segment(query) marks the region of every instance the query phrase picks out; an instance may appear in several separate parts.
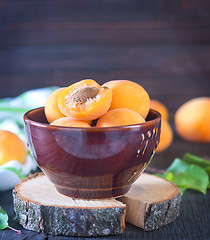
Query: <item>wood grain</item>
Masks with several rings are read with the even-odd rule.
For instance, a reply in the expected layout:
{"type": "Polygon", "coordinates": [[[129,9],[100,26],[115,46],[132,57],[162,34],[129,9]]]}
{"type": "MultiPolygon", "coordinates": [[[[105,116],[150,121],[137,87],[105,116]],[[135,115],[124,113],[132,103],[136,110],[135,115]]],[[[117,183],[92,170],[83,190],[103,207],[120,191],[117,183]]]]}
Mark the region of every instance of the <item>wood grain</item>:
{"type": "Polygon", "coordinates": [[[84,78],[91,77],[96,79],[100,84],[112,79],[130,79],[143,85],[153,98],[166,102],[172,114],[185,101],[198,96],[209,95],[210,81],[210,63],[209,59],[210,49],[209,45],[210,37],[210,19],[209,14],[210,6],[209,1],[167,1],[160,0],[149,3],[136,0],[128,1],[96,1],[84,0],[68,2],[67,0],[57,1],[10,1],[3,0],[0,4],[0,78],[1,84],[0,97],[13,97],[29,89],[55,85],[60,86],[65,86],[84,78]]]}
{"type": "Polygon", "coordinates": [[[166,2],[162,0],[154,1],[150,4],[135,0],[129,1],[129,3],[125,1],[95,1],[88,1],[82,0],[77,3],[74,1],[70,3],[67,1],[48,1],[44,2],[36,1],[31,2],[25,1],[18,3],[14,1],[2,1],[0,14],[3,20],[3,29],[4,35],[0,41],[1,44],[48,44],[97,43],[154,43],[159,42],[184,43],[189,43],[206,42],[210,40],[210,34],[208,30],[210,25],[208,12],[210,7],[208,1],[193,1],[193,3],[186,1],[179,1],[175,3],[172,1],[166,2]],[[197,14],[193,13],[197,9],[197,14]]]}

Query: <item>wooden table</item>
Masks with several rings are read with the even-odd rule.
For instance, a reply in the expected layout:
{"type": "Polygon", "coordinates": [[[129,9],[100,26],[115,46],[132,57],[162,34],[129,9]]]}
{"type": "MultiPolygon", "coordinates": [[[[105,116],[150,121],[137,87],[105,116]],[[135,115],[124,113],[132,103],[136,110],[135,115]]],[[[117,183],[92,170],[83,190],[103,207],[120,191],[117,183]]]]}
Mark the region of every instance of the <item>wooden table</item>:
{"type": "MultiPolygon", "coordinates": [[[[114,79],[129,79],[139,83],[147,90],[151,97],[162,101],[168,108],[170,112],[170,122],[175,134],[173,143],[165,152],[156,155],[151,163],[151,167],[166,168],[172,162],[175,157],[182,157],[184,153],[189,152],[210,159],[210,144],[198,144],[186,142],[176,135],[173,118],[177,108],[189,99],[202,96],[210,96],[210,2],[206,0],[200,1],[160,1],[140,1],[136,0],[124,1],[86,0],[70,1],[66,0],[56,1],[27,1],[1,0],[0,6],[0,97],[14,97],[23,92],[30,89],[51,86],[67,86],[76,81],[86,78],[92,78],[101,83],[114,79]]],[[[183,196],[181,212],[179,217],[175,222],[156,231],[150,232],[145,232],[127,223],[125,234],[118,236],[103,239],[210,239],[210,191],[205,195],[192,191],[187,191],[183,196]]],[[[72,239],[65,237],[56,237],[23,230],[20,236],[10,230],[2,230],[0,234],[0,239],[72,239]]],[[[0,192],[0,204],[9,214],[11,227],[22,228],[13,219],[14,214],[11,195],[11,191],[0,192]]]]}

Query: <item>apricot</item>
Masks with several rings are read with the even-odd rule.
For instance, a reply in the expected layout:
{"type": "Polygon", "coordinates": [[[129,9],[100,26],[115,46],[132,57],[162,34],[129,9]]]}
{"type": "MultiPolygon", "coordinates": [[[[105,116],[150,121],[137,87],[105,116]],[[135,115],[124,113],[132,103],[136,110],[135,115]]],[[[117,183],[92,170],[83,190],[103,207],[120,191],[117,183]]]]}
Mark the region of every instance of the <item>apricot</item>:
{"type": "Polygon", "coordinates": [[[74,127],[91,127],[90,124],[89,124],[86,122],[73,119],[70,117],[62,117],[64,118],[60,118],[52,122],[51,125],[58,126],[74,127]]]}
{"type": "Polygon", "coordinates": [[[145,119],[149,111],[150,105],[150,98],[148,94],[144,88],[138,84],[134,82],[127,80],[113,80],[113,81],[106,82],[106,83],[101,86],[106,86],[112,90],[112,100],[111,105],[109,110],[111,110],[121,108],[127,108],[133,110],[137,112],[145,119]]]}
{"type": "Polygon", "coordinates": [[[161,115],[163,119],[168,120],[169,118],[169,112],[167,108],[164,104],[157,100],[153,99],[151,99],[150,102],[150,108],[155,110],[159,112],[161,115]]]}
{"type": "Polygon", "coordinates": [[[159,144],[156,150],[156,152],[161,152],[168,148],[171,144],[173,140],[173,132],[170,125],[167,120],[166,121],[163,117],[161,120],[161,128],[160,139],[159,144]]]}
{"type": "Polygon", "coordinates": [[[26,159],[27,152],[26,147],[23,141],[15,134],[9,131],[4,130],[0,130],[0,165],[1,165],[8,162],[12,160],[15,160],[22,164],[24,164],[26,159]]]}
{"type": "MultiPolygon", "coordinates": [[[[57,124],[61,124],[60,126],[62,126],[62,124],[65,124],[69,122],[76,121],[74,120],[78,121],[79,121],[79,120],[69,117],[61,117],[63,118],[59,118],[52,122],[51,125],[55,125],[55,122],[57,124]]],[[[92,122],[92,120],[84,120],[86,121],[82,121],[88,123],[90,126],[92,122]]]]}
{"type": "Polygon", "coordinates": [[[109,88],[105,87],[101,87],[98,83],[91,79],[86,79],[79,82],[73,84],[66,88],[61,94],[58,99],[58,106],[61,112],[65,115],[74,118],[78,120],[93,120],[98,118],[108,111],[111,104],[112,96],[112,92],[109,88]]]}
{"type": "Polygon", "coordinates": [[[177,133],[183,138],[190,141],[197,142],[205,143],[206,142],[210,142],[210,97],[198,97],[200,98],[195,98],[190,100],[185,103],[176,111],[175,116],[175,125],[177,133]]]}
{"type": "Polygon", "coordinates": [[[45,112],[46,117],[49,123],[53,122],[54,121],[59,118],[66,116],[62,113],[61,112],[58,107],[58,98],[61,93],[66,89],[64,88],[59,88],[49,95],[46,102],[44,110],[45,112]]]}
{"type": "Polygon", "coordinates": [[[130,125],[137,124],[145,122],[144,118],[138,113],[130,109],[123,108],[119,108],[117,109],[111,110],[107,112],[101,117],[99,118],[97,122],[96,127],[110,127],[117,126],[130,125]]]}

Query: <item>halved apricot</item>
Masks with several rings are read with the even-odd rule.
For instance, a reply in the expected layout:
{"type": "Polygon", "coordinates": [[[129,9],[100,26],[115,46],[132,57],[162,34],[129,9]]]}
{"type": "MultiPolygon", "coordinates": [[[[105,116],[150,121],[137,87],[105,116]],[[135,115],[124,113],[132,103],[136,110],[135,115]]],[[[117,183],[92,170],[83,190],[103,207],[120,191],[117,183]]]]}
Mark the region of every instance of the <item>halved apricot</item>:
{"type": "Polygon", "coordinates": [[[59,88],[49,95],[46,102],[44,110],[45,112],[46,117],[49,123],[50,123],[59,118],[64,117],[66,116],[62,113],[61,112],[58,107],[58,98],[61,93],[66,89],[64,88],[59,88]]]}
{"type": "Polygon", "coordinates": [[[114,80],[106,83],[101,86],[105,86],[111,89],[112,91],[112,102],[109,110],[111,110],[119,108],[127,108],[133,110],[137,112],[145,119],[149,111],[150,105],[150,99],[148,94],[144,88],[138,84],[134,82],[127,80],[114,80]]]}
{"type": "Polygon", "coordinates": [[[58,126],[74,127],[91,127],[90,124],[89,124],[86,122],[78,120],[73,119],[70,117],[62,117],[64,118],[60,118],[52,122],[51,125],[58,126]]]}
{"type": "Polygon", "coordinates": [[[91,79],[87,79],[73,84],[66,88],[61,94],[58,99],[58,106],[61,112],[65,115],[74,118],[78,120],[93,120],[98,118],[108,111],[111,104],[112,96],[112,92],[109,88],[105,87],[101,87],[98,83],[91,79]]]}
{"type": "Polygon", "coordinates": [[[117,109],[111,110],[105,113],[102,117],[98,119],[96,127],[108,127],[117,126],[130,125],[137,124],[145,122],[144,118],[138,113],[132,110],[124,108],[119,108],[117,109]]]}

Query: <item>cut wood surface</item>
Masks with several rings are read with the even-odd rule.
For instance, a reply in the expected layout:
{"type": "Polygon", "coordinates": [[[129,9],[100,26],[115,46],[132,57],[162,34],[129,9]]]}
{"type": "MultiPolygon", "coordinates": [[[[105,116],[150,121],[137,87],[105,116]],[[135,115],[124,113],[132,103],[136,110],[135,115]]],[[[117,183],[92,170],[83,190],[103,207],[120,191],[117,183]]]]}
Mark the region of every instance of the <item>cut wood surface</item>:
{"type": "Polygon", "coordinates": [[[122,203],[114,199],[102,200],[86,200],[74,199],[60,194],[56,190],[53,184],[48,180],[46,176],[42,174],[35,174],[30,176],[15,187],[13,192],[14,208],[18,221],[26,229],[55,235],[78,236],[92,236],[115,235],[123,232],[125,227],[125,205],[122,203]]]}
{"type": "Polygon", "coordinates": [[[126,210],[127,214],[126,217],[126,221],[146,230],[154,230],[165,225],[174,221],[179,214],[181,198],[180,191],[178,187],[172,183],[164,179],[149,174],[143,173],[131,187],[128,193],[122,197],[117,200],[119,200],[126,204],[126,210]]]}

